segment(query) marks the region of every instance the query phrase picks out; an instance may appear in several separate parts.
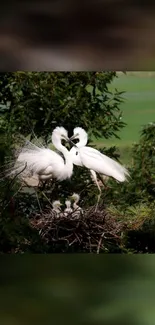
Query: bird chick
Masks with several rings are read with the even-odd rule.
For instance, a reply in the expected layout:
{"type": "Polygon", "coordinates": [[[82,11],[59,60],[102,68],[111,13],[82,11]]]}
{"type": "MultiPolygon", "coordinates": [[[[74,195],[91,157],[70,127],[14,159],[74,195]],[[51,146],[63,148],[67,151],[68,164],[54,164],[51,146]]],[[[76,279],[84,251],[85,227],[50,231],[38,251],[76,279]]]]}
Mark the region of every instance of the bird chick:
{"type": "Polygon", "coordinates": [[[74,192],[72,196],[71,197],[71,199],[74,201],[73,206],[73,212],[74,210],[73,216],[75,217],[79,217],[83,212],[82,208],[78,205],[76,204],[79,202],[80,198],[79,194],[75,193],[74,192]]]}
{"type": "Polygon", "coordinates": [[[71,207],[71,201],[70,200],[66,200],[65,203],[66,207],[64,211],[64,215],[66,216],[74,211],[73,210],[71,207]]]}
{"type": "Polygon", "coordinates": [[[57,200],[52,203],[53,208],[52,211],[53,211],[55,216],[58,217],[60,217],[61,211],[61,205],[62,205],[60,201],[61,200],[57,200]]]}

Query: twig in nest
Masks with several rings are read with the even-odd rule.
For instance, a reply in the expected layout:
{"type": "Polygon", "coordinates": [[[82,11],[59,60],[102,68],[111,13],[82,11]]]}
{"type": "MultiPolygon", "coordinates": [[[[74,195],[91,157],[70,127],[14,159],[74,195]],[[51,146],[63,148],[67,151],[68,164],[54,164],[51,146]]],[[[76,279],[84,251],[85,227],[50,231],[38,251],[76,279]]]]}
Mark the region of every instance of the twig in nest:
{"type": "Polygon", "coordinates": [[[70,244],[69,242],[69,246],[73,245],[73,243],[77,242],[77,241],[76,237],[70,244]]]}
{"type": "Polygon", "coordinates": [[[40,214],[40,219],[38,214],[36,214],[37,218],[30,221],[31,225],[40,231],[40,234],[43,240],[47,243],[50,248],[60,252],[64,251],[68,251],[72,245],[72,250],[78,251],[85,251],[91,253],[96,253],[98,254],[102,252],[106,249],[106,243],[108,246],[111,242],[121,243],[121,239],[120,234],[123,224],[119,224],[107,213],[105,209],[100,210],[96,214],[91,208],[86,210],[81,218],[75,220],[70,216],[62,216],[58,219],[54,218],[50,207],[45,214],[40,214]],[[64,248],[62,242],[65,241],[66,243],[64,248]],[[103,237],[104,239],[104,246],[103,243],[103,237]]]}
{"type": "Polygon", "coordinates": [[[101,244],[105,233],[103,232],[98,243],[97,250],[97,254],[99,254],[101,244]]]}
{"type": "Polygon", "coordinates": [[[89,236],[88,234],[89,247],[90,253],[92,253],[91,244],[90,234],[89,236]]]}

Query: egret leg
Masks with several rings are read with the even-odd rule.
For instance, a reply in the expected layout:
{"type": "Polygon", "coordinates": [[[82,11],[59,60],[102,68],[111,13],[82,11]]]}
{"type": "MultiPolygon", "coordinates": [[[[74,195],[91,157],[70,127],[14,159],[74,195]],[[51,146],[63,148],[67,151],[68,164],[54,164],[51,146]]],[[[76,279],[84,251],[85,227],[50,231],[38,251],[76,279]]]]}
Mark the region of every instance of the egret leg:
{"type": "Polygon", "coordinates": [[[36,190],[34,189],[36,196],[39,208],[41,213],[42,213],[42,209],[39,201],[38,195],[36,190]]]}
{"type": "MultiPolygon", "coordinates": [[[[42,193],[49,203],[51,204],[50,200],[48,199],[46,195],[43,191],[45,187],[47,181],[52,178],[52,174],[50,173],[47,175],[39,175],[39,185],[43,188],[41,189],[42,193]]],[[[36,195],[39,208],[41,213],[42,213],[42,211],[39,200],[38,196],[36,191],[35,190],[36,195]]]]}
{"type": "Polygon", "coordinates": [[[98,182],[96,172],[92,170],[90,170],[90,172],[94,181],[98,188],[99,192],[96,206],[95,211],[96,213],[97,210],[101,195],[101,189],[98,182]]]}
{"type": "Polygon", "coordinates": [[[100,174],[98,174],[98,175],[106,190],[109,189],[109,188],[105,182],[104,180],[104,176],[100,174]]]}
{"type": "Polygon", "coordinates": [[[50,200],[48,198],[44,192],[42,192],[43,196],[44,196],[51,206],[52,206],[52,204],[50,200]]]}
{"type": "MultiPolygon", "coordinates": [[[[44,192],[45,187],[48,180],[52,179],[53,174],[52,176],[52,174],[47,174],[49,175],[40,175],[39,179],[40,183],[41,186],[42,184],[41,189],[41,191],[44,196],[50,204],[51,206],[52,204],[44,192]]],[[[55,186],[55,182],[53,185],[54,185],[52,189],[53,190],[55,186]]]]}

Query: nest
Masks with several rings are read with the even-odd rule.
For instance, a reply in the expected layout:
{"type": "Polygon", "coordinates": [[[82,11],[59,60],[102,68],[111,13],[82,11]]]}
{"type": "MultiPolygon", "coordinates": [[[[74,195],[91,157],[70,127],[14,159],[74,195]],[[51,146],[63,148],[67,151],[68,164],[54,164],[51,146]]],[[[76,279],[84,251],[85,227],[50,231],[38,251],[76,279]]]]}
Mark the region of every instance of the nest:
{"type": "Polygon", "coordinates": [[[76,217],[71,213],[66,216],[62,213],[58,218],[50,208],[44,213],[36,214],[30,219],[30,223],[33,228],[37,229],[42,240],[49,248],[49,253],[56,252],[56,253],[79,252],[95,253],[114,252],[120,252],[119,248],[121,245],[121,233],[123,229],[123,223],[117,221],[106,212],[105,208],[99,208],[96,212],[94,206],[85,211],[77,217],[76,217]]]}

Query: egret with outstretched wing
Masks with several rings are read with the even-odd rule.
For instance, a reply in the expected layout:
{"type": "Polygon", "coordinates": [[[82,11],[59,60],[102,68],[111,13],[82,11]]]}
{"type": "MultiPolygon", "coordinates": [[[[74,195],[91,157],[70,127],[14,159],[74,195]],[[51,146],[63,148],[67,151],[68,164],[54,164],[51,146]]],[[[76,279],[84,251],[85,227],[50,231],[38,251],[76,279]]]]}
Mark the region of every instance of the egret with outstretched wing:
{"type": "Polygon", "coordinates": [[[99,183],[97,179],[97,173],[99,174],[104,184],[104,176],[112,177],[113,178],[119,182],[123,182],[127,180],[127,177],[129,177],[129,173],[127,169],[123,166],[114,160],[103,154],[99,151],[94,148],[87,146],[86,145],[88,140],[88,136],[86,132],[83,128],[79,127],[76,127],[73,131],[73,135],[70,139],[70,140],[79,139],[79,142],[77,142],[75,147],[74,145],[70,151],[74,165],[83,166],[89,169],[94,180],[99,190],[98,203],[101,195],[101,189],[99,183]]]}

